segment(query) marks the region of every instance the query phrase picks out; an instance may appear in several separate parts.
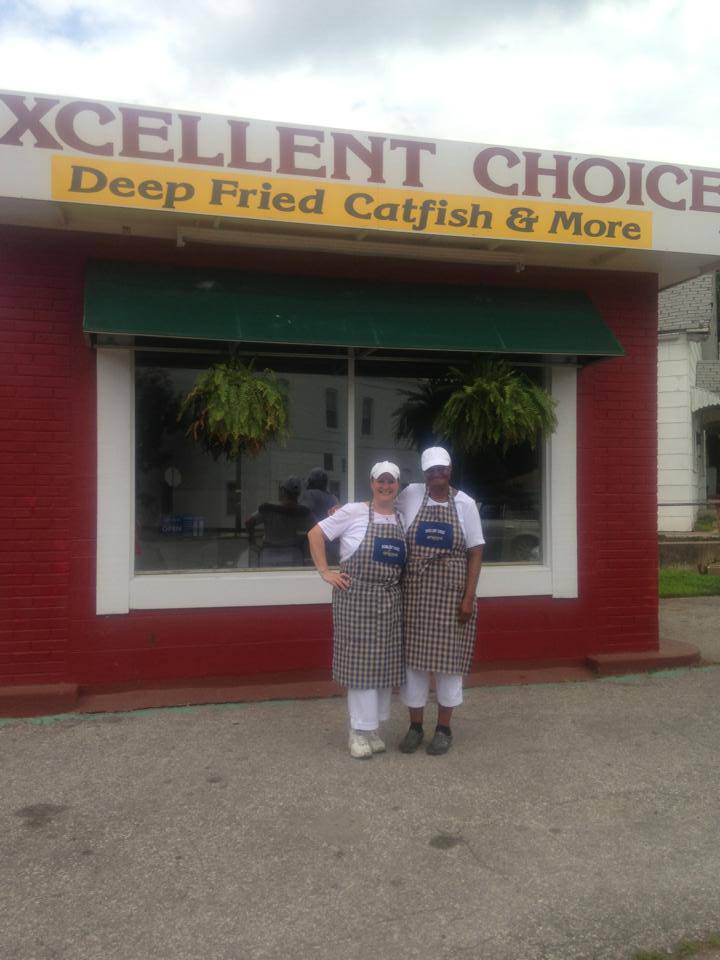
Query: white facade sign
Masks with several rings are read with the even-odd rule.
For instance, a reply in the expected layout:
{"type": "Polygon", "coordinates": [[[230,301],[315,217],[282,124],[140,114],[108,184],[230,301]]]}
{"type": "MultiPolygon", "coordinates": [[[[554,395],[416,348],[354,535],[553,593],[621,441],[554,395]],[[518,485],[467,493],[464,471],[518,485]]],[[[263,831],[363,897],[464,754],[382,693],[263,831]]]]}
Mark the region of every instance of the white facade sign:
{"type": "Polygon", "coordinates": [[[0,92],[0,197],[141,209],[243,220],[299,223],[401,233],[586,245],[720,256],[720,171],[670,164],[312,127],[25,93],[0,92]]]}

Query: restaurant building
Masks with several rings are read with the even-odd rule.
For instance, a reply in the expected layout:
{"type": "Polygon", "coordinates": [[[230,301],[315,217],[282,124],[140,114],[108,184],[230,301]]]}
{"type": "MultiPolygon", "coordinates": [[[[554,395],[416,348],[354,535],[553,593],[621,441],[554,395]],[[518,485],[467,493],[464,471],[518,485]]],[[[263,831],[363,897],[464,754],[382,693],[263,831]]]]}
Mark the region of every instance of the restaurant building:
{"type": "Polygon", "coordinates": [[[656,383],[658,290],[713,269],[720,255],[720,173],[684,166],[301,126],[34,94],[0,92],[0,336],[5,427],[2,442],[2,501],[0,685],[3,689],[85,690],[330,671],[330,592],[294,543],[281,556],[246,522],[262,504],[276,504],[283,482],[321,466],[339,500],[365,498],[369,465],[388,456],[400,463],[403,483],[421,479],[417,451],[398,431],[397,411],[453,367],[463,370],[476,357],[503,358],[546,388],[556,402],[558,429],[544,442],[465,463],[460,481],[480,504],[487,543],[479,588],[478,665],[564,662],[658,653],[656,502],[656,383]],[[243,360],[273,371],[288,398],[289,437],[257,455],[215,460],[187,435],[178,407],[200,373],[232,350],[243,360]]]}

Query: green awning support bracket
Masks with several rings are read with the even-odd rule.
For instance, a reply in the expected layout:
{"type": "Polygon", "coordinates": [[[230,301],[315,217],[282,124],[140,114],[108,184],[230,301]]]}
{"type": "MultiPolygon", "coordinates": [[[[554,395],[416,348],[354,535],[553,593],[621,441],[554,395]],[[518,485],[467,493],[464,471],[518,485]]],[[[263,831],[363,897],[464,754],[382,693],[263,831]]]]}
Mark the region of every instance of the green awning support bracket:
{"type": "Polygon", "coordinates": [[[86,275],[84,332],[244,342],[407,350],[476,352],[572,357],[587,360],[624,355],[623,349],[585,293],[433,284],[362,281],[331,278],[305,277],[118,262],[90,262],[86,275]]]}

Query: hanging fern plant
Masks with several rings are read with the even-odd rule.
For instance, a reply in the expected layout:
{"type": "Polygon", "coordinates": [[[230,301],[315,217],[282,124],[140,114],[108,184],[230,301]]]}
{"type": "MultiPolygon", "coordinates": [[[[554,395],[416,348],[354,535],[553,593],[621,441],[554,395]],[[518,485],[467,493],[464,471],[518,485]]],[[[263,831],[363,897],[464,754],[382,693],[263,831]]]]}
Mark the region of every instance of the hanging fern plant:
{"type": "Polygon", "coordinates": [[[452,446],[456,464],[467,456],[471,457],[493,450],[505,453],[511,448],[526,443],[535,448],[538,438],[553,432],[556,427],[555,402],[547,391],[503,360],[475,359],[467,369],[450,368],[444,377],[424,381],[415,391],[406,391],[403,403],[393,413],[396,440],[409,442],[419,450],[440,439],[452,446]]]}
{"type": "Polygon", "coordinates": [[[216,461],[222,454],[230,461],[245,453],[255,456],[271,442],[283,441],[287,435],[287,399],[274,373],[268,369],[257,372],[234,356],[225,361],[216,364],[199,374],[194,386],[181,403],[178,419],[189,416],[190,421],[186,434],[202,444],[216,461]]]}
{"type": "Polygon", "coordinates": [[[504,453],[517,444],[528,443],[534,448],[538,437],[552,433],[557,425],[555,402],[546,390],[503,360],[476,360],[466,372],[451,368],[449,375],[456,385],[433,424],[437,434],[467,454],[475,454],[487,448],[498,448],[504,453]]]}

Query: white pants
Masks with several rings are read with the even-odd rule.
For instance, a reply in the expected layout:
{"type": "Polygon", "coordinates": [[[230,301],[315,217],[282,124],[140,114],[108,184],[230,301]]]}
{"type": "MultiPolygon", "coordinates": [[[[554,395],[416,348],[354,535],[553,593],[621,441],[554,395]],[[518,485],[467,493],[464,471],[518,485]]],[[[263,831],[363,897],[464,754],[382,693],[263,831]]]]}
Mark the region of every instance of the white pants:
{"type": "MultiPolygon", "coordinates": [[[[431,672],[406,667],[406,683],[400,687],[400,696],[403,703],[410,708],[422,708],[427,704],[429,692],[431,672]]],[[[456,674],[434,673],[437,700],[438,704],[444,707],[456,707],[463,703],[463,674],[456,674]]]]}
{"type": "Polygon", "coordinates": [[[347,695],[351,728],[356,730],[373,731],[378,729],[380,723],[389,719],[390,711],[392,688],[365,689],[348,688],[347,695]]]}

